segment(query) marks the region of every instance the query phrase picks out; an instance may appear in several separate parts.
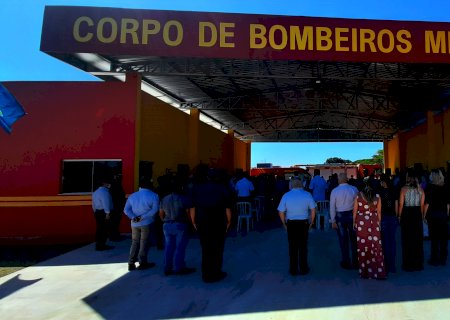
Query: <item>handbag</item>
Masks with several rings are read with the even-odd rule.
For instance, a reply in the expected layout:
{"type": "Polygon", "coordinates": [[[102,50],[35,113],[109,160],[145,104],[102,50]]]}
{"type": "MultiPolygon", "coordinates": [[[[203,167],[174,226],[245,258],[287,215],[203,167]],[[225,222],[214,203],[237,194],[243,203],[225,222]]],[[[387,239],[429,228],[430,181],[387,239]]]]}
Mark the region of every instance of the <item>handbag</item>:
{"type": "Polygon", "coordinates": [[[423,237],[427,238],[428,236],[429,238],[429,231],[427,222],[425,220],[421,223],[423,223],[423,237]]]}

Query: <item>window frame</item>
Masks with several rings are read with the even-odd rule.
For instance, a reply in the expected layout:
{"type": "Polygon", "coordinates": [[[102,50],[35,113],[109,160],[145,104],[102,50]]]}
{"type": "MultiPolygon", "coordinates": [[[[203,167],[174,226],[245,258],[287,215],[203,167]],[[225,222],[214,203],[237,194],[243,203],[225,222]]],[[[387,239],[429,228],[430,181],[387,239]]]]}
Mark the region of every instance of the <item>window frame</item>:
{"type": "Polygon", "coordinates": [[[100,159],[95,159],[89,158],[87,159],[62,159],[61,162],[60,185],[60,191],[59,195],[88,195],[92,194],[95,190],[95,180],[94,182],[95,174],[95,162],[120,162],[120,174],[122,174],[123,166],[123,159],[104,158],[100,159]],[[64,164],[70,162],[68,163],[85,162],[91,162],[91,179],[90,183],[91,187],[91,191],[66,192],[64,192],[64,164]]]}

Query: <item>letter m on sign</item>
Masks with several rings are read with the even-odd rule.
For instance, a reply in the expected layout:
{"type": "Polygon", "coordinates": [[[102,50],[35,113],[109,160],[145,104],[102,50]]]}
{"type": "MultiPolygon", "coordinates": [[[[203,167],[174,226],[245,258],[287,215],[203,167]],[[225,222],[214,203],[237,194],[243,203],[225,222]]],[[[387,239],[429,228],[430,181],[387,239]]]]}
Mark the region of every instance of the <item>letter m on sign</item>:
{"type": "Polygon", "coordinates": [[[26,114],[23,108],[18,102],[12,94],[0,83],[0,125],[9,135],[12,131],[12,124],[20,118],[26,114]]]}

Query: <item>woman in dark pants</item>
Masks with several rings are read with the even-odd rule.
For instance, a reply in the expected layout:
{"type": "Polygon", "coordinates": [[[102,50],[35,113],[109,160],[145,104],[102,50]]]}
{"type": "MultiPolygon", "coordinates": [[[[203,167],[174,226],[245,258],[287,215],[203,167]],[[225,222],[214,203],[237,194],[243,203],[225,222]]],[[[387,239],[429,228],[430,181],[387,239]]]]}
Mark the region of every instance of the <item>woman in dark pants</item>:
{"type": "Polygon", "coordinates": [[[435,266],[446,265],[448,250],[448,228],[447,223],[449,211],[449,196],[447,190],[444,185],[444,176],[440,170],[432,170],[430,177],[430,184],[427,186],[425,200],[425,216],[427,220],[429,229],[429,236],[431,244],[431,255],[428,264],[435,266]]]}
{"type": "Polygon", "coordinates": [[[382,175],[380,178],[381,188],[378,190],[382,205],[382,210],[381,231],[383,251],[386,265],[386,270],[390,273],[396,273],[396,267],[395,261],[396,257],[396,231],[398,224],[398,197],[392,187],[391,182],[388,176],[382,175]]]}
{"type": "Polygon", "coordinates": [[[400,191],[399,204],[399,213],[401,229],[403,270],[411,272],[423,270],[423,262],[424,258],[423,245],[423,235],[424,193],[419,184],[417,178],[412,171],[407,175],[406,184],[400,191]]]}

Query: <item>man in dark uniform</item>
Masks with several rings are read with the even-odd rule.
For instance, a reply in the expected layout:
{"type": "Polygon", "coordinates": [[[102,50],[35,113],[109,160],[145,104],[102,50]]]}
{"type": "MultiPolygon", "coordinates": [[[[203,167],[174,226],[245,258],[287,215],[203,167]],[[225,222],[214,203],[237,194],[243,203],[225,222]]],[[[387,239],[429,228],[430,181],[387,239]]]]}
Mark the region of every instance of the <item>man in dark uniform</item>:
{"type": "Polygon", "coordinates": [[[219,175],[218,171],[208,169],[207,165],[198,165],[196,176],[196,183],[193,188],[192,193],[192,204],[190,210],[190,214],[194,228],[198,231],[200,242],[202,249],[202,277],[203,281],[208,283],[220,281],[226,277],[227,273],[222,271],[224,245],[227,231],[231,223],[231,196],[226,186],[218,181],[219,175]]]}

